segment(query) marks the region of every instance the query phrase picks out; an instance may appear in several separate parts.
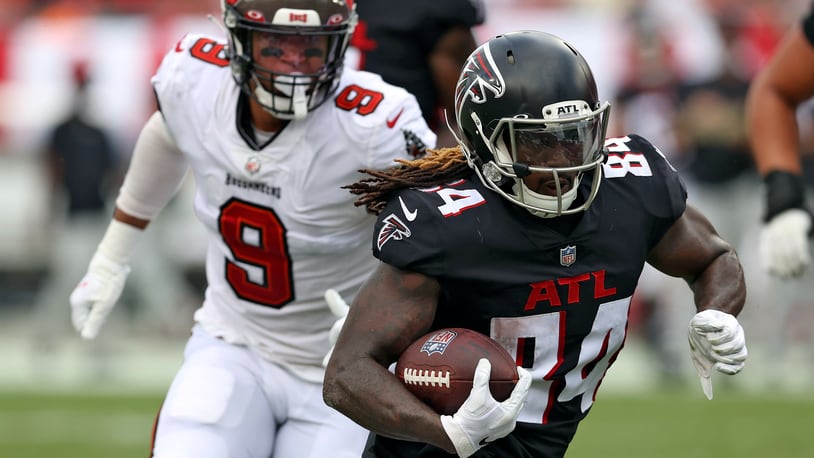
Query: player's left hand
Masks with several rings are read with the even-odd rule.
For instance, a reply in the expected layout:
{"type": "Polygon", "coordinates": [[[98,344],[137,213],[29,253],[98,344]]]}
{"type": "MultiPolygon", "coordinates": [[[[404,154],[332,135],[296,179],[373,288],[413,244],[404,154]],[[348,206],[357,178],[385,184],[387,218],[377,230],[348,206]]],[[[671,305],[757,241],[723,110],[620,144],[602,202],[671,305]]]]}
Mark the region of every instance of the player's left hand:
{"type": "Polygon", "coordinates": [[[122,293],[126,279],[130,271],[130,267],[126,265],[121,265],[111,260],[101,253],[97,252],[92,258],[86,273],[69,297],[73,325],[83,338],[92,339],[96,337],[101,327],[122,293]]]}
{"type": "Polygon", "coordinates": [[[450,439],[459,457],[465,458],[470,456],[489,443],[506,436],[512,432],[516,426],[517,418],[525,404],[532,380],[531,373],[522,367],[517,368],[519,379],[508,399],[499,403],[491,394],[489,387],[491,371],[491,364],[487,358],[481,358],[475,370],[470,394],[454,415],[441,415],[441,422],[444,430],[450,439]]]}
{"type": "Polygon", "coordinates": [[[712,368],[725,374],[734,375],[741,371],[744,366],[748,354],[743,329],[737,320],[733,315],[717,310],[708,309],[697,313],[690,321],[688,334],[692,360],[696,370],[700,377],[702,388],[706,396],[711,400],[713,396],[710,374],[712,368]]]}
{"type": "Polygon", "coordinates": [[[340,332],[343,326],[349,309],[348,305],[338,292],[330,287],[324,294],[325,299],[328,304],[331,311],[337,318],[336,322],[332,326],[329,332],[329,341],[330,347],[322,362],[323,367],[327,367],[330,358],[335,344],[338,338],[340,332]]]}

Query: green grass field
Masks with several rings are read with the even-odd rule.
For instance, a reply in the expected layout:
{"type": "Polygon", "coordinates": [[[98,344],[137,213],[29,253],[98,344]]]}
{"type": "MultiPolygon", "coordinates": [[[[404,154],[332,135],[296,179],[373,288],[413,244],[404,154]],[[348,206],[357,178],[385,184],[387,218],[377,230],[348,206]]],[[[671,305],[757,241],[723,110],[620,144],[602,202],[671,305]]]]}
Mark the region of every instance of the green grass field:
{"type": "Polygon", "coordinates": [[[669,392],[632,397],[610,396],[599,396],[590,415],[583,421],[566,458],[602,457],[607,458],[718,458],[722,457],[753,458],[761,457],[798,458],[814,456],[814,437],[811,426],[814,415],[814,398],[802,398],[785,395],[773,398],[767,394],[755,395],[740,395],[726,392],[716,393],[714,400],[709,401],[699,392],[669,392]]]}
{"type": "Polygon", "coordinates": [[[164,395],[89,395],[13,393],[0,393],[0,457],[17,458],[45,458],[49,457],[72,458],[148,458],[153,421],[164,395]]]}
{"type": "MultiPolygon", "coordinates": [[[[811,429],[814,412],[814,399],[784,396],[774,399],[766,395],[742,395],[721,391],[713,401],[707,401],[700,392],[677,392],[649,393],[634,397],[611,394],[600,395],[592,412],[582,424],[568,454],[567,458],[655,458],[780,457],[784,458],[809,457],[814,456],[814,434],[811,429]]],[[[17,458],[132,458],[149,458],[148,448],[154,416],[161,402],[162,395],[99,395],[83,396],[59,394],[1,393],[0,398],[0,457],[17,458]]]]}

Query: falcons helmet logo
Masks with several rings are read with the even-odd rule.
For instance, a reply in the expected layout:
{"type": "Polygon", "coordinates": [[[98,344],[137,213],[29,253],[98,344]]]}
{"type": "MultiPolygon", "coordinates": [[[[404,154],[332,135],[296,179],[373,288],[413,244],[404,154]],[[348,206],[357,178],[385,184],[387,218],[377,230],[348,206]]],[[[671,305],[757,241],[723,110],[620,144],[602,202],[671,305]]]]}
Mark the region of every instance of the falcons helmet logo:
{"type": "Polygon", "coordinates": [[[377,246],[380,251],[386,242],[392,239],[395,240],[401,240],[411,236],[411,231],[394,213],[384,218],[382,226],[377,237],[377,246]]]}
{"type": "Polygon", "coordinates": [[[461,105],[467,98],[479,104],[486,102],[487,92],[491,92],[495,98],[500,98],[505,93],[505,84],[503,76],[495,64],[488,42],[478,48],[468,59],[463,69],[456,88],[455,99],[456,112],[460,112],[461,105]]]}

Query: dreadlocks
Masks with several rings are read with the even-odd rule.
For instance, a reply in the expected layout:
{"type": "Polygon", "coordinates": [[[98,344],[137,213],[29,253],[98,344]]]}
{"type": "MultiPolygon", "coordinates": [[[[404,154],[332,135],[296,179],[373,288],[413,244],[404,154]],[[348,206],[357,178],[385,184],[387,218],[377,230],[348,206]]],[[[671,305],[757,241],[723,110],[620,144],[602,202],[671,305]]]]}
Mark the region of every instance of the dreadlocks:
{"type": "Polygon", "coordinates": [[[372,176],[342,188],[361,196],[354,202],[355,206],[366,206],[367,212],[377,215],[382,211],[390,195],[399,189],[415,187],[424,188],[436,186],[460,179],[469,175],[472,171],[459,147],[428,150],[427,155],[419,159],[413,160],[397,159],[398,165],[382,171],[365,169],[360,171],[372,176]]]}

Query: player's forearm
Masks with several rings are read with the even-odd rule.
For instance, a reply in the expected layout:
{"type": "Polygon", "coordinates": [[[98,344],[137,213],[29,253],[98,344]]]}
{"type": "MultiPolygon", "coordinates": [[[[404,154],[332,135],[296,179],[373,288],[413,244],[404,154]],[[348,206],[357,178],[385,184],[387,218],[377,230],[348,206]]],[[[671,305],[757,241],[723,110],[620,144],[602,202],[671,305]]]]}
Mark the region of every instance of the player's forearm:
{"type": "Polygon", "coordinates": [[[773,89],[767,80],[758,78],[749,92],[746,115],[748,137],[758,171],[763,176],[774,170],[785,171],[796,174],[801,174],[802,169],[799,154],[799,135],[796,117],[796,108],[773,89]]]}
{"type": "Polygon", "coordinates": [[[690,286],[694,293],[696,306],[698,311],[709,309],[718,310],[736,316],[741,312],[745,302],[746,288],[742,268],[736,253],[733,249],[728,249],[714,259],[700,275],[691,282],[690,286]]]}
{"type": "Polygon", "coordinates": [[[429,443],[445,450],[450,453],[455,453],[454,447],[442,427],[439,415],[408,392],[404,387],[386,368],[367,358],[360,358],[356,363],[348,364],[333,360],[326,373],[324,388],[324,398],[327,404],[345,415],[363,427],[377,434],[397,439],[429,443]]]}

